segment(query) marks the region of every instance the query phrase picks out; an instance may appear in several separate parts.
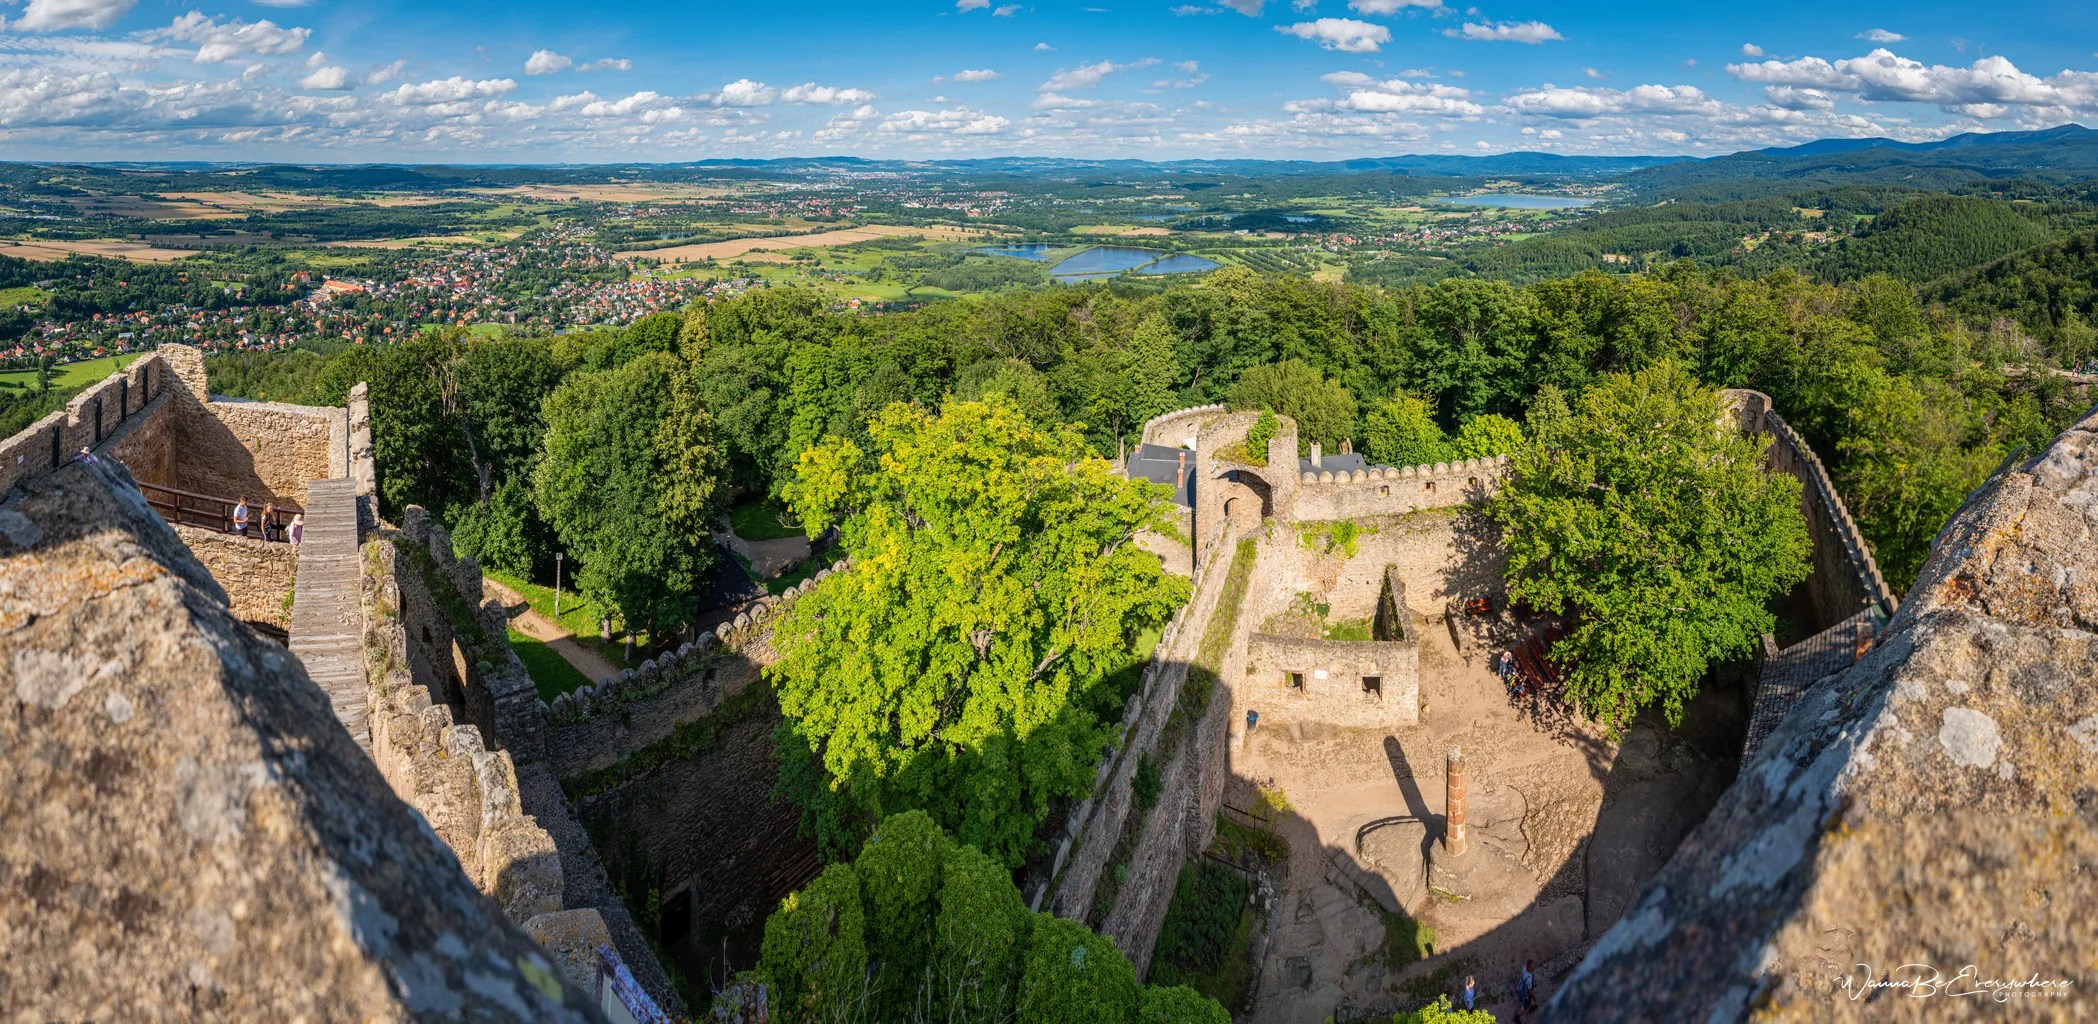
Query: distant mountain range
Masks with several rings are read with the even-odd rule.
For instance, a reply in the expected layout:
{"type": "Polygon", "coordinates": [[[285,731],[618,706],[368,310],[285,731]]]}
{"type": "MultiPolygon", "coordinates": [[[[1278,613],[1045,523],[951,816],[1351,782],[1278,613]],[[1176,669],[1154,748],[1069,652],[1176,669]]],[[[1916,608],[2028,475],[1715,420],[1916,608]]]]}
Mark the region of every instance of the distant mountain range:
{"type": "Polygon", "coordinates": [[[2098,180],[2098,130],[2071,124],[2038,131],[1966,133],[1935,142],[1907,143],[1883,138],[1822,140],[1792,147],[1751,151],[1697,161],[1686,161],[1629,172],[1621,179],[1636,190],[1657,196],[1711,201],[1750,198],[1806,189],[1857,184],[1896,184],[1945,191],[1996,181],[2020,181],[2059,185],[2098,180]]]}
{"type": "MultiPolygon", "coordinates": [[[[1900,184],[1945,191],[1990,178],[2059,184],[2098,179],[2098,131],[2071,123],[2046,130],[1963,134],[1933,142],[1911,143],[1882,138],[1825,140],[1710,158],[1670,156],[1575,156],[1538,152],[1514,152],[1487,156],[1401,155],[1335,161],[1220,159],[1156,161],[1034,157],[917,161],[836,156],[759,159],[731,158],[661,164],[332,165],[175,162],[63,165],[91,175],[152,170],[179,175],[237,174],[257,185],[369,188],[449,188],[467,184],[530,181],[581,183],[608,179],[722,177],[779,178],[852,171],[1033,178],[1240,176],[1394,175],[1460,179],[1505,177],[1574,180],[1618,179],[1644,195],[1720,201],[1847,184],[1900,184]]],[[[0,163],[0,182],[25,180],[0,163]]]]}

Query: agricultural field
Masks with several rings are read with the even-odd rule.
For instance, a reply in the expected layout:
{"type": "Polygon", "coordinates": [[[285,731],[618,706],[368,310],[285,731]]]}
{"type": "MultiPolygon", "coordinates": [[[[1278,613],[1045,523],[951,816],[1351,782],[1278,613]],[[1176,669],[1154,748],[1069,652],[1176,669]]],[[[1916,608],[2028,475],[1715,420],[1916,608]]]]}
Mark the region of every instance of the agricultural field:
{"type": "Polygon", "coordinates": [[[38,261],[58,261],[77,255],[99,256],[137,262],[157,263],[183,259],[195,255],[194,251],[161,247],[145,243],[112,239],[62,240],[0,240],[0,255],[38,261]]]}
{"type": "Polygon", "coordinates": [[[988,237],[990,231],[939,225],[922,226],[869,225],[864,227],[841,229],[801,235],[747,237],[723,241],[658,249],[637,250],[632,253],[672,263],[682,263],[733,258],[754,252],[829,247],[888,238],[922,236],[930,240],[953,241],[988,237]]]}

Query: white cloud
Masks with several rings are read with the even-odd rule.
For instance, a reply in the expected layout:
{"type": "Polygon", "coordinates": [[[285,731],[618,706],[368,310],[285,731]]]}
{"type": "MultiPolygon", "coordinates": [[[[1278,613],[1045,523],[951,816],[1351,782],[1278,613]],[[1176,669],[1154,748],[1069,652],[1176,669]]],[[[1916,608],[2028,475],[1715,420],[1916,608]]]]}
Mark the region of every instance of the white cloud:
{"type": "Polygon", "coordinates": [[[1466,23],[1459,29],[1445,29],[1443,34],[1456,38],[1477,41],[1509,41],[1530,44],[1539,44],[1549,41],[1564,41],[1564,36],[1547,24],[1537,21],[1524,22],[1466,23]]]}
{"type": "Polygon", "coordinates": [[[918,135],[988,135],[1003,132],[1011,123],[1007,118],[968,108],[955,108],[937,111],[909,110],[890,115],[881,122],[876,130],[883,134],[918,135]]]}
{"type": "Polygon", "coordinates": [[[875,98],[873,93],[861,89],[824,86],[811,82],[785,89],[779,96],[783,102],[797,104],[849,104],[853,105],[862,104],[875,98]]]}
{"type": "Polygon", "coordinates": [[[1394,79],[1352,90],[1339,104],[1341,108],[1368,113],[1403,114],[1411,116],[1476,117],[1484,113],[1486,108],[1471,100],[1471,90],[1444,85],[1394,79]]]}
{"type": "Polygon", "coordinates": [[[346,90],[352,88],[349,71],[342,66],[320,66],[299,80],[298,85],[306,90],[337,91],[346,90]]]}
{"type": "Polygon", "coordinates": [[[1004,17],[1008,18],[1013,16],[1022,8],[1017,4],[1010,4],[997,7],[992,12],[993,16],[998,17],[1004,17]]]}
{"type": "Polygon", "coordinates": [[[1058,110],[1096,108],[1106,105],[1101,100],[1077,98],[1054,92],[1043,92],[1038,95],[1031,105],[1036,110],[1058,110]]]}
{"type": "Polygon", "coordinates": [[[1630,113],[1667,114],[1719,114],[1725,106],[1691,86],[1641,85],[1625,90],[1595,87],[1558,87],[1548,84],[1540,88],[1516,93],[1506,98],[1505,105],[1511,113],[1566,119],[1588,119],[1605,115],[1630,113]]]}
{"type": "Polygon", "coordinates": [[[1585,77],[1599,80],[1606,77],[1605,73],[1594,67],[1589,66],[1583,68],[1582,71],[1585,77]]]}
{"type": "Polygon", "coordinates": [[[1039,42],[1032,47],[1035,52],[1055,52],[1056,48],[1045,42],[1039,42]]]}
{"type": "Polygon", "coordinates": [[[1286,26],[1275,26],[1277,32],[1316,42],[1326,49],[1355,53],[1378,51],[1382,44],[1390,41],[1391,35],[1388,28],[1357,20],[1327,17],[1286,26]]]}
{"type": "Polygon", "coordinates": [[[974,83],[994,80],[1001,77],[997,71],[989,69],[965,69],[952,76],[953,81],[963,83],[974,83]]]}
{"type": "Polygon", "coordinates": [[[547,49],[540,49],[531,54],[524,65],[524,72],[528,75],[541,75],[552,74],[570,68],[574,63],[572,58],[547,49]]]}
{"type": "Polygon", "coordinates": [[[1773,105],[1790,110],[1828,110],[1834,107],[1833,97],[1824,90],[1787,85],[1770,85],[1764,89],[1766,97],[1773,105]]]}
{"type": "Polygon", "coordinates": [[[1854,38],[1876,43],[1890,43],[1906,41],[1904,35],[1881,28],[1874,28],[1859,34],[1854,38]]]}
{"type": "Polygon", "coordinates": [[[107,29],[135,6],[137,0],[29,0],[22,16],[11,23],[13,27],[32,32],[53,32],[77,29],[107,29]]]}
{"type": "Polygon", "coordinates": [[[633,63],[630,59],[622,58],[602,58],[577,66],[578,72],[611,71],[626,72],[632,69],[633,63]]]}
{"type": "Polygon", "coordinates": [[[433,104],[455,102],[474,98],[499,96],[514,91],[517,83],[511,79],[472,80],[459,76],[416,84],[404,84],[384,95],[390,102],[401,105],[433,104]]]}
{"type": "MultiPolygon", "coordinates": [[[[1818,57],[1727,65],[1727,71],[1741,81],[1827,93],[1848,91],[1867,101],[1929,103],[1951,113],[1988,120],[2016,114],[2029,123],[2054,123],[2089,116],[2098,109],[2098,72],[2065,71],[2043,78],[2024,72],[2003,56],[1982,57],[1968,66],[1930,65],[1879,48],[1864,56],[1830,61],[1818,57]]],[[[1810,99],[1803,93],[1772,93],[1796,101],[1810,99]]]]}
{"type": "Polygon", "coordinates": [[[1149,67],[1159,63],[1155,58],[1145,58],[1134,62],[1122,63],[1103,61],[1092,64],[1081,65],[1072,69],[1059,69],[1038,87],[1043,91],[1052,92],[1095,87],[1108,75],[1118,72],[1149,67]]]}
{"type": "Polygon", "coordinates": [[[257,5],[276,8],[296,8],[310,6],[313,0],[250,0],[257,5]]]}
{"type": "Polygon", "coordinates": [[[1753,43],[1744,43],[1741,47],[1741,52],[1743,56],[1750,57],[1761,57],[1765,56],[1765,51],[1759,46],[1753,43]]]}
{"type": "Polygon", "coordinates": [[[1221,5],[1248,17],[1258,16],[1263,10],[1265,0],[1217,0],[1221,5]]]}
{"type": "Polygon", "coordinates": [[[407,62],[403,60],[396,60],[384,66],[374,69],[367,74],[364,79],[365,84],[372,85],[383,84],[398,78],[405,69],[407,62]]]}
{"type": "Polygon", "coordinates": [[[714,98],[715,104],[720,106],[745,107],[770,105],[778,96],[778,90],[746,78],[724,85],[714,98]]]}
{"type": "MultiPolygon", "coordinates": [[[[1442,10],[1442,0],[1350,0],[1348,7],[1360,13],[1375,15],[1390,15],[1408,8],[1417,8],[1427,10],[1442,10]]],[[[1309,4],[1301,4],[1298,9],[1308,9],[1309,4]]]]}
{"type": "Polygon", "coordinates": [[[221,23],[196,11],[191,11],[175,19],[168,27],[144,33],[141,37],[149,40],[193,43],[199,46],[194,58],[197,63],[223,63],[244,55],[281,55],[302,49],[312,30],[302,27],[284,28],[266,19],[254,22],[243,22],[236,19],[221,23]]]}

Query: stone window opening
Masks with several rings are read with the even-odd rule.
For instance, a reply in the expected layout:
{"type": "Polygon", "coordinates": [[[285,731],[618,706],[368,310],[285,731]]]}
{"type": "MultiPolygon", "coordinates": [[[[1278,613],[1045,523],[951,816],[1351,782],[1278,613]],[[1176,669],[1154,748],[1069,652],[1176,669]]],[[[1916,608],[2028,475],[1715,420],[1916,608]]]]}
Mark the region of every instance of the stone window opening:
{"type": "Polygon", "coordinates": [[[1301,692],[1304,690],[1305,681],[1304,676],[1301,672],[1285,672],[1285,681],[1289,688],[1301,692]]]}
{"type": "Polygon", "coordinates": [[[1389,485],[1380,485],[1379,490],[1380,496],[1386,497],[1390,497],[1390,489],[1389,485]]]}
{"type": "Polygon", "coordinates": [[[423,643],[428,644],[432,642],[432,635],[427,624],[423,624],[420,628],[421,632],[421,638],[423,643]]]}
{"type": "Polygon", "coordinates": [[[1467,484],[1468,488],[1476,489],[1479,485],[1479,480],[1475,476],[1468,479],[1467,484]]]}
{"type": "Polygon", "coordinates": [[[1381,687],[1381,676],[1365,675],[1361,681],[1363,693],[1367,696],[1380,701],[1382,696],[1381,687]]]}
{"type": "Polygon", "coordinates": [[[1429,494],[1433,494],[1435,491],[1435,484],[1432,480],[1424,484],[1424,493],[1429,494]]]}

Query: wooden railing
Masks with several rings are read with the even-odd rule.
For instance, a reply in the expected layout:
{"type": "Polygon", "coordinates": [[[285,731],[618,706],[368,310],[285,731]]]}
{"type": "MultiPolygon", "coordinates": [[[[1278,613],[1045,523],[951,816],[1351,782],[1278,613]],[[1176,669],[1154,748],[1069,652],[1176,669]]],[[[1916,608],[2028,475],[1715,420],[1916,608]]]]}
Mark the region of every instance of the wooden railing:
{"type": "MultiPolygon", "coordinates": [[[[147,483],[138,483],[139,489],[149,505],[170,524],[194,526],[229,533],[233,532],[233,516],[239,500],[203,494],[147,483]]],[[[302,508],[285,504],[275,506],[276,527],[271,540],[288,541],[291,518],[304,512],[302,508]]],[[[248,535],[258,540],[265,539],[261,522],[263,504],[251,502],[248,535]]]]}

